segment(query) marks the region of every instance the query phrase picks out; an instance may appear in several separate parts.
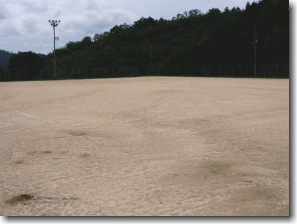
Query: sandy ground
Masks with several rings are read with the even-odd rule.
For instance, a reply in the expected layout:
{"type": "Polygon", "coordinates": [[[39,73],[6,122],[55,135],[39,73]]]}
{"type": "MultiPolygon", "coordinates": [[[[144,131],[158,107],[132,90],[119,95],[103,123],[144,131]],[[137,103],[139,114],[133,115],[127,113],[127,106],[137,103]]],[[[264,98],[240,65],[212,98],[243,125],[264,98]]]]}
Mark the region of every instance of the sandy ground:
{"type": "Polygon", "coordinates": [[[289,80],[265,79],[199,78],[172,77],[140,77],[134,78],[0,83],[0,215],[5,216],[289,216],[289,80]]]}

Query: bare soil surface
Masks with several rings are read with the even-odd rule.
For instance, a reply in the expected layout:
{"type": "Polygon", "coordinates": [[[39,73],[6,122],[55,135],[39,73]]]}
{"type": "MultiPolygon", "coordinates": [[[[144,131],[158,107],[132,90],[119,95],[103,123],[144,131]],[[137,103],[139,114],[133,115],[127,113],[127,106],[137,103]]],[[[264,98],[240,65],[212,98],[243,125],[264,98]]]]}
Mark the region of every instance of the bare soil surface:
{"type": "Polygon", "coordinates": [[[134,78],[52,81],[18,82],[0,83],[0,215],[5,216],[289,216],[289,80],[267,79],[199,78],[179,77],[139,77],[134,78]]]}

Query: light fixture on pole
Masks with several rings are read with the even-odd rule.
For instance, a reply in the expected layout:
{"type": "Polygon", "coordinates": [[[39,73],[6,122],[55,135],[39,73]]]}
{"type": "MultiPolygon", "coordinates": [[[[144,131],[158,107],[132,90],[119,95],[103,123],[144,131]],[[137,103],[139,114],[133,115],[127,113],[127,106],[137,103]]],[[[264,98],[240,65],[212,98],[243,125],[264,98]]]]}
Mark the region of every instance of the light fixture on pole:
{"type": "MultiPolygon", "coordinates": [[[[55,27],[58,26],[61,21],[59,20],[60,21],[54,20],[48,20],[48,21],[51,25],[52,27],[53,25],[54,35],[54,78],[56,78],[56,67],[55,52],[55,39],[56,41],[55,32],[55,27]]],[[[59,40],[58,36],[57,39],[58,40],[59,40]]]]}

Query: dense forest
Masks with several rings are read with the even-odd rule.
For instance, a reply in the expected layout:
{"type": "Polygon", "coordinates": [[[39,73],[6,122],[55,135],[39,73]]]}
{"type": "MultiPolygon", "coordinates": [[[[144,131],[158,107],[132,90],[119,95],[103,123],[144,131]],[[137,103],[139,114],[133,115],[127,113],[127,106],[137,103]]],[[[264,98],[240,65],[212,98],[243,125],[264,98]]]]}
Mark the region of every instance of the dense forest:
{"type": "MultiPolygon", "coordinates": [[[[162,19],[142,18],[132,24],[123,24],[114,26],[109,32],[105,32],[100,34],[96,33],[93,38],[88,36],[77,42],[69,42],[63,47],[56,50],[57,78],[87,78],[155,75],[227,76],[254,77],[255,51],[255,41],[257,48],[257,77],[279,77],[288,78],[289,50],[289,0],[263,0],[258,2],[247,3],[245,9],[235,8],[230,9],[226,7],[223,12],[216,8],[212,8],[205,14],[196,9],[178,14],[170,20],[162,19]]],[[[53,78],[53,53],[49,53],[44,64],[43,72],[38,78],[53,78]]]]}

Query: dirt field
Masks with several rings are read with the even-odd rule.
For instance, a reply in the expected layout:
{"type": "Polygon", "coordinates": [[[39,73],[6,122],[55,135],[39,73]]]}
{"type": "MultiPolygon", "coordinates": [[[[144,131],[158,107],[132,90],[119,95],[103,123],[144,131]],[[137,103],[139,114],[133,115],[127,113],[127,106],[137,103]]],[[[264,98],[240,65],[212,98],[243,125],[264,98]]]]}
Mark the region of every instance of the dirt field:
{"type": "Polygon", "coordinates": [[[289,216],[289,80],[265,79],[199,78],[173,77],[139,77],[135,78],[0,83],[0,215],[5,216],[258,216],[289,216]]]}

